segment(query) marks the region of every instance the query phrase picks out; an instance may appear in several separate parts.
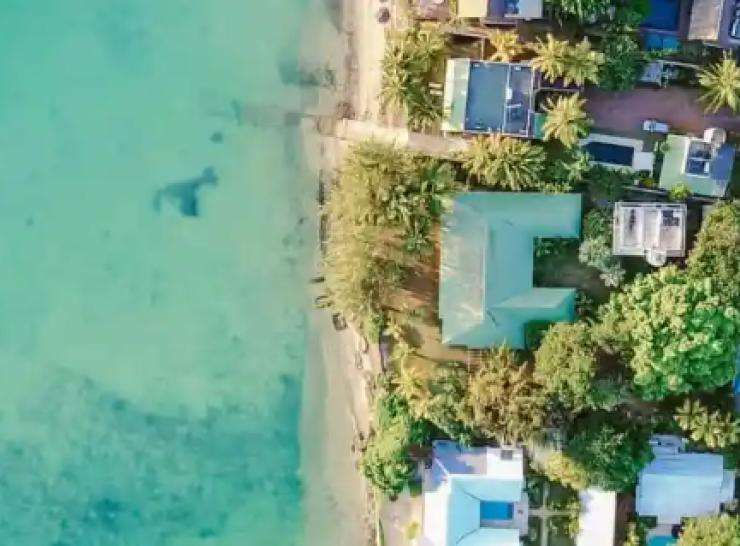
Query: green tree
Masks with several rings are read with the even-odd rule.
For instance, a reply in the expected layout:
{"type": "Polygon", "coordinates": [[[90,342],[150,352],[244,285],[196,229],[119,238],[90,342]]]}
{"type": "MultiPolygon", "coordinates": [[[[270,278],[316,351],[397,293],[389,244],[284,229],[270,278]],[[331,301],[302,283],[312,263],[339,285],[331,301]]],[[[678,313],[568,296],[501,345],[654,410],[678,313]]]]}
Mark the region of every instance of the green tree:
{"type": "Polygon", "coordinates": [[[465,403],[469,375],[465,367],[456,363],[450,363],[436,366],[435,372],[430,378],[428,383],[431,394],[427,408],[426,418],[449,437],[464,445],[470,445],[474,437],[474,433],[469,426],[465,415],[466,411],[465,403]]]}
{"type": "Polygon", "coordinates": [[[428,86],[433,69],[443,58],[446,48],[446,37],[438,25],[426,23],[415,25],[406,30],[391,33],[387,39],[383,57],[381,61],[381,83],[380,100],[383,108],[400,108],[406,113],[409,127],[414,130],[421,130],[432,126],[442,118],[442,105],[431,94],[428,86]]]}
{"type": "Polygon", "coordinates": [[[410,454],[415,447],[428,446],[431,441],[431,428],[424,422],[413,417],[407,401],[388,385],[382,384],[380,388],[373,413],[374,428],[363,453],[360,463],[363,473],[374,486],[391,498],[395,498],[415,475],[417,464],[410,454]]]}
{"type": "Polygon", "coordinates": [[[600,66],[599,79],[599,84],[601,88],[612,91],[624,91],[633,89],[640,78],[645,60],[638,43],[632,34],[625,33],[609,34],[602,42],[601,50],[604,56],[604,63],[600,66]]]}
{"type": "Polygon", "coordinates": [[[584,322],[572,323],[556,323],[546,332],[541,344],[535,355],[535,380],[544,387],[548,394],[556,399],[565,407],[575,412],[579,412],[585,409],[608,408],[618,401],[619,391],[611,382],[597,379],[599,363],[599,350],[590,331],[590,327],[584,322]]]}
{"type": "Polygon", "coordinates": [[[574,18],[581,22],[585,22],[605,17],[613,4],[608,0],[547,0],[557,17],[561,19],[567,19],[574,18]]]}
{"type": "Polygon", "coordinates": [[[590,483],[590,477],[588,471],[582,466],[569,457],[561,453],[555,453],[545,461],[543,471],[546,476],[551,480],[572,488],[578,490],[582,490],[588,488],[590,483]]]}
{"type": "Polygon", "coordinates": [[[491,56],[491,61],[510,62],[524,52],[524,45],[520,42],[518,34],[515,30],[507,30],[495,29],[488,33],[488,40],[494,52],[491,56]]]}
{"type": "Polygon", "coordinates": [[[575,94],[566,96],[560,96],[556,99],[548,99],[543,109],[547,115],[543,127],[544,136],[545,140],[558,140],[568,148],[575,146],[581,138],[587,134],[592,123],[583,109],[586,100],[575,94]]]}
{"type": "Polygon", "coordinates": [[[740,246],[740,200],[732,203],[715,204],[703,222],[694,247],[688,259],[688,272],[691,277],[698,280],[705,279],[712,279],[713,286],[724,302],[740,309],[740,246]]]}
{"type": "Polygon", "coordinates": [[[546,155],[542,148],[525,140],[517,139],[496,134],[488,137],[479,137],[473,140],[470,147],[463,155],[463,165],[470,175],[475,176],[481,184],[493,187],[519,191],[534,187],[538,184],[544,172],[546,155]]]}
{"type": "Polygon", "coordinates": [[[495,439],[500,443],[513,444],[530,440],[537,437],[546,425],[548,413],[548,400],[543,390],[533,380],[530,366],[519,364],[513,351],[505,346],[491,351],[483,363],[470,378],[466,391],[466,419],[469,427],[479,437],[485,439],[495,439]]]}
{"type": "Polygon", "coordinates": [[[565,70],[563,76],[565,85],[575,84],[580,86],[590,82],[595,84],[599,82],[599,71],[605,60],[603,53],[593,50],[588,39],[584,38],[581,42],[569,47],[566,58],[565,70]]]}
{"type": "Polygon", "coordinates": [[[627,356],[634,375],[634,382],[647,399],[661,399],[671,394],[689,393],[693,390],[710,390],[729,383],[735,374],[735,357],[740,336],[740,311],[723,302],[714,289],[711,279],[693,279],[685,272],[672,267],[666,267],[654,273],[637,278],[624,292],[614,295],[603,310],[599,333],[603,342],[627,356]]]}
{"type": "Polygon", "coordinates": [[[740,546],[740,520],[736,517],[725,514],[689,519],[683,528],[677,546],[740,546]]]}
{"type": "Polygon", "coordinates": [[[708,112],[715,113],[725,106],[729,107],[733,112],[737,112],[740,107],[740,69],[735,59],[726,51],[722,60],[699,71],[699,83],[704,89],[700,98],[708,112]]]}
{"type": "Polygon", "coordinates": [[[699,401],[694,401],[687,399],[682,406],[678,408],[674,417],[680,428],[686,432],[693,441],[701,444],[710,449],[723,449],[736,445],[740,439],[740,421],[734,415],[716,410],[712,412],[699,401]]]}
{"type": "Polygon", "coordinates": [[[572,434],[567,443],[564,454],[587,473],[589,484],[618,492],[630,490],[635,486],[639,472],[652,460],[652,453],[649,443],[650,432],[646,429],[608,414],[596,413],[576,422],[572,428],[572,434]]]}
{"type": "Polygon", "coordinates": [[[687,199],[691,196],[691,192],[689,187],[686,183],[682,182],[677,184],[670,189],[668,196],[671,201],[679,202],[687,199]]]}
{"type": "Polygon", "coordinates": [[[564,40],[558,40],[552,34],[548,33],[546,41],[538,37],[536,42],[529,44],[529,47],[534,55],[531,61],[531,65],[545,76],[548,80],[553,81],[563,76],[566,71],[570,46],[568,42],[564,40]]]}

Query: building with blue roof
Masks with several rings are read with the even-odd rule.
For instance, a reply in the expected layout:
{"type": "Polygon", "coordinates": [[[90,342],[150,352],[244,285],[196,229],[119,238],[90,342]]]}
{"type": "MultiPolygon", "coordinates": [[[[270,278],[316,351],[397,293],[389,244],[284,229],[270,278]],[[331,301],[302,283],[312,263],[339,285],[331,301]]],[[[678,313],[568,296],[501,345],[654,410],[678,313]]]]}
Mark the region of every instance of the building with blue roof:
{"type": "Polygon", "coordinates": [[[437,441],[433,445],[434,457],[431,469],[426,472],[424,482],[423,543],[432,546],[521,546],[520,537],[527,533],[528,519],[528,500],[524,487],[524,455],[522,449],[492,448],[464,448],[451,441],[437,441]]]}
{"type": "Polygon", "coordinates": [[[581,196],[574,194],[470,192],[457,195],[450,211],[443,221],[439,302],[439,314],[442,324],[442,340],[444,344],[474,348],[486,348],[505,343],[514,348],[525,348],[525,324],[534,321],[572,321],[575,317],[575,290],[570,288],[542,288],[533,286],[534,252],[535,238],[579,238],[581,222],[581,196]]]}
{"type": "Polygon", "coordinates": [[[636,512],[643,517],[656,517],[659,525],[679,525],[683,518],[718,514],[723,504],[731,501],[734,495],[735,471],[725,470],[723,456],[709,453],[685,453],[685,440],[674,436],[655,435],[651,441],[655,458],[640,474],[636,494],[636,512]]]}

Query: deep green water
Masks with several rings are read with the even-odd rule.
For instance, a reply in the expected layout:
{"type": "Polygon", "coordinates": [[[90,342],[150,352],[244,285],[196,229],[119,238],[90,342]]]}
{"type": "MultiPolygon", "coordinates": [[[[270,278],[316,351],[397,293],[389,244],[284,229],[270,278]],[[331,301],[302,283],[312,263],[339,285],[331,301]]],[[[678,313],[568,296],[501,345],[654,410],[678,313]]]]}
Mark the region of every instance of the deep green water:
{"type": "Polygon", "coordinates": [[[300,475],[299,421],[306,354],[306,286],[313,248],[313,182],[302,164],[300,139],[292,114],[310,106],[312,89],[297,85],[296,59],[308,24],[331,15],[320,0],[1,0],[0,5],[0,544],[11,546],[289,546],[302,544],[304,508],[300,475]]]}

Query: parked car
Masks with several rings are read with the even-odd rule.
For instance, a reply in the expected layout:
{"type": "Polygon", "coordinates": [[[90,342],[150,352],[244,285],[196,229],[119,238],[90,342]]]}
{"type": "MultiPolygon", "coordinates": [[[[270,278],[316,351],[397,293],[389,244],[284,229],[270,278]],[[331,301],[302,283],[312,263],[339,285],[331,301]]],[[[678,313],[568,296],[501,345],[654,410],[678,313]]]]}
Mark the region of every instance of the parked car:
{"type": "Polygon", "coordinates": [[[670,132],[670,127],[668,124],[652,119],[648,119],[643,121],[643,130],[647,132],[656,133],[661,133],[666,134],[670,132]]]}

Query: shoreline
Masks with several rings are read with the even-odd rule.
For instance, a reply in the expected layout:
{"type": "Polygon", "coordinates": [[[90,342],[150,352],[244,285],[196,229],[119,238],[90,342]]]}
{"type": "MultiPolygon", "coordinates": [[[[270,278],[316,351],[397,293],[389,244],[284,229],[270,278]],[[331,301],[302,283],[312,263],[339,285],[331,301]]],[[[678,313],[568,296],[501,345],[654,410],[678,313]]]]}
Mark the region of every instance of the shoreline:
{"type": "MultiPolygon", "coordinates": [[[[366,354],[362,338],[349,326],[343,331],[335,331],[329,311],[311,309],[308,313],[308,356],[304,378],[304,398],[301,425],[301,471],[305,484],[306,536],[308,545],[343,544],[349,546],[374,545],[378,515],[372,492],[358,468],[362,445],[369,432],[370,424],[369,389],[380,359],[372,355],[373,346],[366,354]]],[[[304,142],[304,159],[317,185],[332,181],[348,142],[333,136],[333,127],[325,127],[326,122],[334,125],[344,117],[367,120],[378,120],[380,115],[377,98],[380,82],[379,60],[384,48],[385,27],[376,21],[375,12],[382,5],[379,0],[341,0],[341,26],[335,37],[340,42],[339,53],[329,45],[326,53],[337,66],[336,88],[323,90],[319,93],[315,115],[305,116],[301,129],[304,142]]],[[[318,270],[321,259],[318,242],[313,262],[318,270]]],[[[322,289],[321,285],[309,287],[312,296],[318,295],[322,289]]]]}

